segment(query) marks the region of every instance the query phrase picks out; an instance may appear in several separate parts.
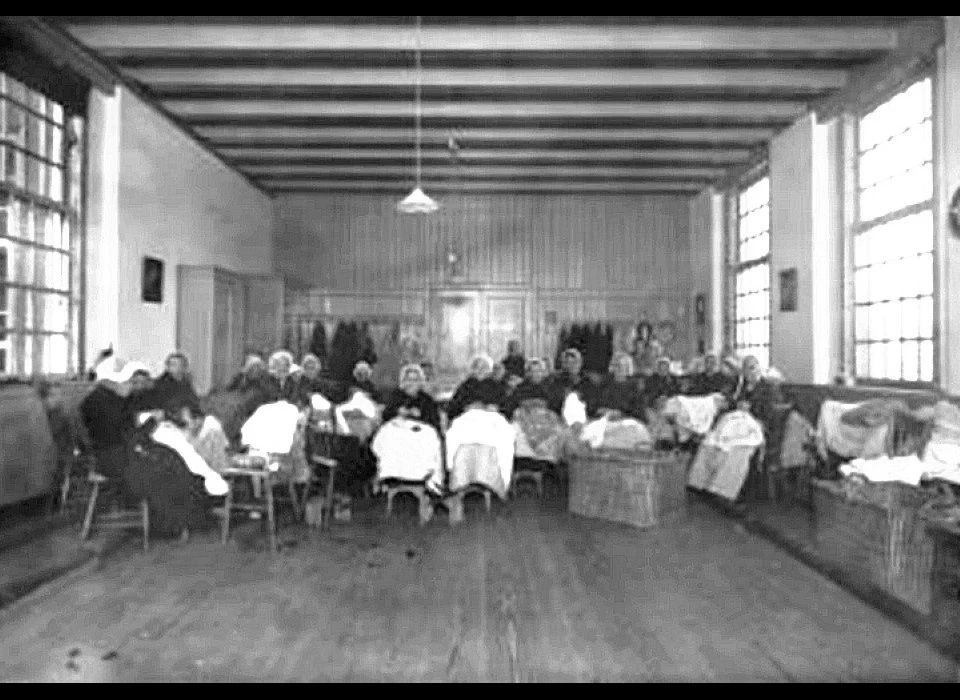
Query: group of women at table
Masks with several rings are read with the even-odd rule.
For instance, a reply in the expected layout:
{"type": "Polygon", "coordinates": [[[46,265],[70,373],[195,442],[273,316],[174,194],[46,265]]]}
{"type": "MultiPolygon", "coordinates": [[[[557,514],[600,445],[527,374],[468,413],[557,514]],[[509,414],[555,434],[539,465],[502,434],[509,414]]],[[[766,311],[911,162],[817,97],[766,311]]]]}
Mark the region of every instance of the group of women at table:
{"type": "MultiPolygon", "coordinates": [[[[479,484],[505,498],[515,464],[543,469],[562,460],[564,446],[597,425],[631,427],[634,444],[643,443],[646,427],[654,423],[668,401],[679,394],[723,396],[725,405],[751,413],[763,424],[776,400],[775,387],[762,379],[757,361],[747,357],[739,377],[722,373],[715,357],[707,357],[703,373],[688,377],[685,388],[670,372],[669,361],[659,362],[657,374],[642,379],[633,376],[633,359],[624,353],[613,356],[608,375],[598,381],[584,376],[580,354],[574,348],[563,352],[561,370],[552,375],[543,359],[526,360],[524,377],[498,376],[494,362],[484,355],[473,359],[468,376],[443,406],[430,394],[424,369],[416,364],[402,367],[397,388],[382,392],[371,383],[372,369],[364,362],[356,366],[352,383],[341,384],[322,377],[320,360],[308,354],[297,368],[288,352],[275,352],[267,363],[253,355],[227,388],[230,394],[252,397],[241,413],[246,423],[261,409],[293,404],[302,420],[320,405],[332,412],[355,404],[358,396],[378,407],[377,415],[365,414],[372,426],[346,463],[345,475],[355,483],[388,483],[392,480],[424,482],[439,497],[479,484]]],[[[171,531],[178,531],[196,520],[204,495],[224,495],[227,485],[219,476],[229,465],[229,454],[243,440],[216,411],[204,412],[190,382],[186,357],[176,353],[168,358],[165,372],[155,380],[140,363],[130,362],[117,371],[110,360],[98,367],[98,385],[82,404],[81,413],[100,472],[121,480],[129,494],[150,499],[171,531]],[[169,447],[150,468],[135,468],[130,448],[144,443],[169,447]],[[181,456],[179,468],[171,451],[181,456]],[[190,500],[189,514],[181,505],[190,500]],[[158,475],[158,462],[166,465],[158,475]]],[[[303,442],[294,443],[302,453],[303,442]]]]}

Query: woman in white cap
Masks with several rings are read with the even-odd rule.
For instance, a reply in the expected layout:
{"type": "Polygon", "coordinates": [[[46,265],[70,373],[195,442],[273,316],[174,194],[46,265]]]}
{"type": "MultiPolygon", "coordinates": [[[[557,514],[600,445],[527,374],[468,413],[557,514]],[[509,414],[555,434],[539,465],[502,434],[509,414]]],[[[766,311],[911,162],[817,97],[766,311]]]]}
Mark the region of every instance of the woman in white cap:
{"type": "Polygon", "coordinates": [[[425,391],[426,377],[424,370],[418,364],[410,364],[402,367],[399,378],[399,387],[391,393],[382,414],[382,419],[385,424],[398,416],[419,421],[431,426],[439,432],[441,428],[439,408],[435,400],[425,391]]]}
{"type": "Polygon", "coordinates": [[[466,380],[459,385],[450,401],[447,411],[448,418],[451,422],[461,415],[472,406],[478,406],[499,411],[503,408],[506,398],[506,392],[503,384],[493,377],[494,361],[488,355],[477,355],[470,364],[470,373],[466,380]]]}
{"type": "Polygon", "coordinates": [[[281,349],[271,355],[268,362],[269,383],[270,389],[269,402],[285,401],[298,406],[303,406],[305,402],[299,378],[294,373],[294,365],[292,353],[281,349]]]}
{"type": "Polygon", "coordinates": [[[627,352],[618,352],[612,358],[610,364],[610,377],[599,386],[587,392],[586,398],[588,417],[593,418],[607,417],[613,419],[632,418],[643,422],[645,416],[643,399],[636,382],[633,378],[634,368],[633,358],[627,352]]]}
{"type": "Polygon", "coordinates": [[[354,368],[353,373],[353,381],[351,385],[351,393],[358,390],[366,394],[373,400],[378,400],[378,391],[372,380],[373,370],[370,364],[365,361],[359,361],[354,368]]]}

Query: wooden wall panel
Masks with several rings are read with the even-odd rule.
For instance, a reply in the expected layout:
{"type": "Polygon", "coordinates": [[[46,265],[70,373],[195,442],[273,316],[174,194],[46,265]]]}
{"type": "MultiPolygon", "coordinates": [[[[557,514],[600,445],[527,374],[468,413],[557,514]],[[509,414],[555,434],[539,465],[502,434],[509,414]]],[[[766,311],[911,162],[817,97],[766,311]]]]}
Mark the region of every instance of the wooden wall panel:
{"type": "Polygon", "coordinates": [[[309,286],[346,291],[413,289],[444,283],[446,254],[451,248],[462,257],[466,283],[481,285],[522,285],[532,288],[638,290],[684,287],[689,267],[688,199],[669,196],[524,196],[482,195],[444,198],[439,212],[425,217],[398,214],[395,198],[376,195],[294,195],[280,196],[277,205],[277,270],[309,286]]]}
{"type": "Polygon", "coordinates": [[[477,349],[501,358],[505,350],[505,330],[492,327],[504,313],[521,315],[520,334],[528,354],[553,355],[559,327],[577,321],[675,321],[679,332],[670,354],[685,355],[689,350],[687,325],[691,302],[689,204],[686,198],[666,196],[591,196],[483,195],[443,198],[440,211],[427,217],[397,214],[395,198],[375,195],[295,195],[281,196],[277,202],[277,272],[295,284],[287,290],[286,315],[291,323],[307,318],[398,317],[421,323],[434,341],[443,334],[430,312],[438,299],[450,293],[462,292],[478,296],[477,349]],[[460,257],[460,274],[454,275],[446,262],[451,251],[460,257]]]}

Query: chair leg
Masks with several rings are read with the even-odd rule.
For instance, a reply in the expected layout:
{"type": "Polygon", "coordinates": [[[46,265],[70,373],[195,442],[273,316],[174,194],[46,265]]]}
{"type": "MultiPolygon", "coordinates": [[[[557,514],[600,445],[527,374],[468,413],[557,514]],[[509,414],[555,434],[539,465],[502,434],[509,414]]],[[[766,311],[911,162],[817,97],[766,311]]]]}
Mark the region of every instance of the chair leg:
{"type": "Polygon", "coordinates": [[[387,494],[387,498],[386,517],[389,518],[392,516],[393,508],[393,500],[396,492],[392,489],[388,489],[387,494]]]}
{"type": "Polygon", "coordinates": [[[144,553],[149,553],[149,536],[150,528],[149,505],[147,499],[142,499],[141,504],[142,525],[143,531],[143,543],[144,553]]]}
{"type": "Polygon", "coordinates": [[[267,508],[267,522],[269,539],[271,552],[277,552],[277,538],[275,518],[274,491],[273,492],[274,483],[268,478],[263,485],[266,492],[267,508]]]}
{"type": "Polygon", "coordinates": [[[296,485],[292,477],[288,482],[288,487],[295,519],[297,521],[302,521],[299,499],[297,495],[296,485]]]}
{"type": "Polygon", "coordinates": [[[329,468],[329,477],[326,491],[325,514],[322,525],[322,529],[330,529],[333,515],[333,501],[337,468],[336,466],[329,468]]]}
{"type": "Polygon", "coordinates": [[[227,544],[229,536],[231,512],[233,503],[233,492],[234,482],[228,478],[228,490],[225,496],[224,507],[223,521],[221,525],[221,541],[223,545],[227,544]]]}
{"type": "Polygon", "coordinates": [[[61,485],[60,492],[59,512],[62,514],[66,512],[69,494],[71,490],[71,475],[68,469],[61,485]]]}
{"type": "Polygon", "coordinates": [[[99,495],[100,483],[94,483],[81,531],[81,541],[86,541],[90,534],[94,519],[96,506],[99,495]]]}
{"type": "Polygon", "coordinates": [[[486,512],[489,514],[491,511],[492,503],[492,499],[490,491],[485,491],[484,494],[486,512]]]}

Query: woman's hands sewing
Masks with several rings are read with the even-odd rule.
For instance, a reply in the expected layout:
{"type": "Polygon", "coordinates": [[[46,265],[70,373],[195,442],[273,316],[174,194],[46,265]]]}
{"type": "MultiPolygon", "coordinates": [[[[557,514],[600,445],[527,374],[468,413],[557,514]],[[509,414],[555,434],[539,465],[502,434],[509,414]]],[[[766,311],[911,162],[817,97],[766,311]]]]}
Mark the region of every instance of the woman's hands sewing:
{"type": "Polygon", "coordinates": [[[402,407],[398,409],[398,415],[405,418],[416,419],[421,419],[421,413],[419,409],[415,407],[402,407]]]}
{"type": "Polygon", "coordinates": [[[600,416],[609,420],[619,420],[623,418],[623,414],[619,411],[614,409],[600,409],[599,414],[600,416]]]}

